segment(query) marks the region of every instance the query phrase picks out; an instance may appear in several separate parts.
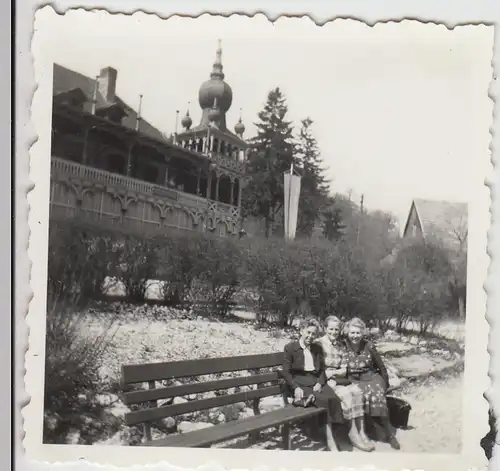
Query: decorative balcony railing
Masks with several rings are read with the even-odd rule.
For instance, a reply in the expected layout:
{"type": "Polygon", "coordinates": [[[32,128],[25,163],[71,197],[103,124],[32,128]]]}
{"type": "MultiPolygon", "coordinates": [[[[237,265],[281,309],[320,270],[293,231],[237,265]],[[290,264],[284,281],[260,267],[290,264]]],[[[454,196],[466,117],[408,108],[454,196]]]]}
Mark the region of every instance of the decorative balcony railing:
{"type": "Polygon", "coordinates": [[[238,208],[232,205],[214,201],[198,196],[144,181],[77,163],[58,157],[52,157],[51,166],[51,174],[53,178],[77,178],[83,180],[102,183],[108,185],[122,187],[134,192],[152,195],[152,196],[165,197],[177,201],[180,205],[184,204],[194,209],[205,209],[208,207],[227,215],[234,215],[238,208]]]}
{"type": "Polygon", "coordinates": [[[52,157],[51,166],[51,175],[54,176],[60,175],[60,176],[77,178],[94,182],[98,182],[110,185],[122,187],[135,192],[161,196],[166,196],[177,200],[179,192],[160,185],[154,184],[141,180],[110,172],[74,162],[58,157],[52,157]]]}

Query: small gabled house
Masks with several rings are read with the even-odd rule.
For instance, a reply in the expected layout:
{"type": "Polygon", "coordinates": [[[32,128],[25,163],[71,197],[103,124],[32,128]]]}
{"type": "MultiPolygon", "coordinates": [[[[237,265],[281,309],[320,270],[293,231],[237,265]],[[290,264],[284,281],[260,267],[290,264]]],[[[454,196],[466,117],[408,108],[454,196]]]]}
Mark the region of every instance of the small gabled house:
{"type": "Polygon", "coordinates": [[[403,232],[403,240],[409,240],[418,238],[425,240],[435,239],[451,250],[461,252],[466,250],[468,227],[468,208],[467,203],[442,201],[422,199],[413,199],[403,232]]]}

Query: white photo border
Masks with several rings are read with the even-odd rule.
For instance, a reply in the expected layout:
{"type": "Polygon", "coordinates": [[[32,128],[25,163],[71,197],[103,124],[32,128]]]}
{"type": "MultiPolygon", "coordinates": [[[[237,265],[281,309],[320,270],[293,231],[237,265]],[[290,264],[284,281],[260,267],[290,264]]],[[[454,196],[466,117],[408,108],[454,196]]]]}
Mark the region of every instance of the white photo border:
{"type": "MultiPolygon", "coordinates": [[[[33,198],[30,202],[31,207],[30,224],[26,225],[27,207],[26,195],[31,187],[30,179],[33,183],[37,183],[48,177],[47,163],[40,160],[36,161],[32,157],[37,154],[42,155],[46,155],[47,147],[47,140],[44,141],[41,137],[31,150],[32,155],[31,168],[32,173],[30,178],[27,170],[29,169],[29,157],[28,150],[35,139],[37,129],[31,123],[23,137],[20,133],[17,137],[16,168],[16,198],[18,203],[16,207],[17,236],[16,241],[16,253],[20,255],[16,257],[17,276],[16,274],[16,301],[17,299],[16,320],[17,327],[16,336],[17,353],[16,374],[16,402],[20,406],[27,401],[26,395],[18,394],[23,391],[20,387],[19,379],[24,378],[23,363],[22,359],[26,350],[27,328],[24,321],[24,317],[31,297],[30,288],[26,289],[26,280],[29,280],[29,257],[23,257],[21,253],[26,251],[27,241],[27,233],[31,228],[31,237],[37,241],[46,243],[47,233],[47,222],[35,220],[39,213],[37,206],[40,201],[48,201],[48,192],[45,196],[42,192],[47,190],[47,188],[43,188],[38,192],[39,187],[31,194],[31,198],[36,195],[36,200],[33,198]],[[40,181],[40,169],[45,172],[45,176],[40,181]],[[43,170],[44,164],[46,168],[43,170]]],[[[301,451],[300,456],[305,458],[298,459],[297,453],[291,452],[280,452],[279,454],[264,452],[253,450],[245,450],[241,462],[250,462],[249,458],[252,457],[252,469],[259,465],[259,461],[265,460],[262,465],[267,466],[273,469],[281,468],[290,469],[298,469],[314,467],[323,469],[330,468],[338,468],[337,464],[329,464],[326,459],[318,459],[318,453],[301,451]],[[285,454],[290,457],[285,458],[285,454]]],[[[492,262],[489,268],[489,278],[486,285],[488,292],[488,319],[491,325],[489,346],[492,357],[490,368],[490,372],[494,384],[497,377],[499,359],[495,358],[493,346],[500,343],[493,341],[494,335],[499,335],[498,327],[492,318],[493,312],[498,311],[495,307],[498,300],[498,295],[494,290],[493,275],[497,274],[499,264],[492,255],[497,253],[499,242],[498,229],[492,227],[489,232],[489,238],[488,251],[492,258],[492,262]]],[[[217,450],[217,457],[213,450],[210,450],[210,455],[207,459],[206,450],[189,450],[189,454],[186,454],[187,449],[175,449],[168,450],[168,454],[164,453],[164,457],[162,461],[173,463],[182,463],[191,467],[198,466],[208,467],[210,462],[215,461],[221,465],[234,468],[235,460],[235,454],[241,453],[241,451],[228,450],[217,450]],[[187,461],[188,457],[193,459],[192,463],[187,461]]],[[[458,469],[454,465],[450,466],[450,455],[446,456],[430,455],[418,455],[401,454],[400,460],[394,458],[395,454],[390,456],[391,462],[389,468],[385,463],[381,463],[377,458],[383,454],[373,455],[373,465],[378,469],[397,469],[412,468],[416,467],[422,469],[439,469],[449,466],[458,469]]],[[[34,80],[23,79],[16,96],[20,118],[18,117],[17,124],[19,130],[19,123],[29,123],[29,105],[32,96],[35,108],[38,99],[45,101],[45,97],[41,97],[43,91],[41,85],[37,98],[37,92],[33,95],[34,87],[37,82],[34,80]]],[[[84,457],[90,462],[97,462],[93,455],[92,449],[103,448],[101,447],[78,447],[78,454],[69,451],[69,445],[55,446],[44,445],[44,447],[54,447],[60,450],[55,453],[59,456],[58,461],[65,461],[74,459],[84,457]]],[[[470,228],[471,230],[470,236],[471,240],[470,247],[474,246],[472,241],[475,237],[479,243],[484,239],[484,244],[486,244],[486,234],[489,224],[489,214],[480,217],[481,221],[476,221],[478,225],[474,226],[473,222],[474,215],[477,211],[471,210],[470,228]],[[488,221],[485,229],[484,225],[484,221],[488,221]],[[476,228],[476,236],[474,236],[474,227],[476,228]]],[[[119,448],[122,459],[118,464],[123,466],[130,465],[130,463],[138,464],[140,462],[131,455],[138,455],[138,448],[134,447],[126,448],[119,448]],[[133,450],[131,454],[126,450],[133,450]]],[[[351,454],[352,458],[345,461],[343,454],[341,459],[337,461],[345,463],[350,467],[360,469],[365,468],[367,463],[367,455],[359,454],[351,454]]],[[[476,337],[486,338],[489,327],[483,323],[479,321],[477,328],[471,324],[467,334],[469,339],[469,332],[476,337]]],[[[491,401],[491,392],[490,385],[484,372],[481,373],[481,368],[474,369],[478,375],[478,384],[477,388],[481,388],[482,393],[488,391],[491,401]]],[[[43,355],[33,356],[38,354],[39,350],[35,349],[31,358],[29,353],[26,358],[26,367],[28,370],[43,358],[43,355]]],[[[31,279],[35,280],[38,275],[40,281],[45,269],[39,265],[37,266],[34,260],[36,258],[33,254],[33,264],[31,268],[31,279]]],[[[490,96],[493,102],[498,94],[498,80],[493,80],[490,89],[490,96]]],[[[484,407],[479,407],[474,411],[474,415],[486,417],[485,411],[487,411],[488,404],[484,400],[484,407]]],[[[456,455],[460,458],[456,463],[461,468],[465,466],[468,470],[476,461],[467,462],[466,459],[459,462],[461,455],[456,455]]],[[[494,183],[498,183],[498,171],[494,173],[488,171],[485,175],[488,175],[489,182],[494,183]]],[[[36,404],[36,400],[33,396],[30,403],[23,412],[23,415],[33,409],[36,404]]],[[[185,2],[183,5],[183,12],[190,13],[194,13],[190,9],[194,2],[185,2]]],[[[492,132],[494,142],[491,146],[495,156],[497,147],[495,144],[498,140],[498,135],[492,132]]],[[[494,220],[496,221],[500,212],[496,203],[492,208],[494,220]]],[[[483,361],[488,361],[488,354],[484,348],[484,352],[477,351],[476,355],[480,355],[483,361]]],[[[486,299],[486,293],[471,293],[471,296],[478,296],[477,300],[481,303],[482,298],[486,299]]],[[[496,75],[498,68],[498,61],[497,57],[499,48],[497,46],[496,50],[494,75],[496,75]]],[[[29,430],[26,426],[27,430],[26,443],[31,449],[30,441],[33,437],[29,437],[29,430]]],[[[494,404],[497,411],[499,405],[498,392],[496,392],[494,404]]],[[[376,22],[376,17],[372,17],[368,16],[367,21],[370,25],[376,22]]],[[[61,5],[65,2],[55,2],[56,11],[61,11],[61,5]]],[[[299,2],[288,2],[288,12],[291,6],[299,5],[299,2]]],[[[235,11],[246,11],[251,12],[253,9],[234,8],[235,11]]],[[[489,190],[485,187],[483,191],[487,193],[480,196],[489,198],[489,190]]],[[[126,5],[124,2],[120,7],[120,11],[127,12],[126,5]]],[[[112,6],[121,2],[109,2],[108,10],[112,10],[112,6]]],[[[480,270],[488,270],[489,260],[485,260],[486,264],[480,270]]],[[[21,443],[16,444],[16,450],[21,453],[21,443]]],[[[36,337],[36,332],[33,331],[31,338],[32,343],[36,337]]],[[[485,422],[482,435],[484,435],[488,429],[485,422]]],[[[35,297],[31,304],[40,306],[35,297]]],[[[282,8],[275,9],[277,13],[284,11],[284,4],[282,8]]],[[[31,68],[29,76],[33,78],[33,70],[31,65],[28,70],[31,68]]],[[[88,7],[99,6],[88,1],[88,7]]],[[[32,246],[29,252],[30,255],[34,253],[35,247],[32,246]]],[[[155,2],[141,2],[141,5],[148,3],[153,6],[155,2]]],[[[459,20],[454,25],[468,22],[459,20]]],[[[469,252],[469,259],[473,259],[473,253],[469,252]]],[[[153,12],[145,6],[144,6],[144,11],[153,12]]],[[[473,278],[473,274],[469,271],[467,276],[473,278]]],[[[496,34],[496,46],[500,42],[496,34]]],[[[466,373],[467,369],[468,358],[466,353],[466,373]]],[[[41,78],[38,82],[39,86],[44,79],[41,78]]],[[[359,19],[363,18],[363,15],[356,15],[359,19]]],[[[473,391],[475,397],[479,389],[473,391]]],[[[130,12],[137,10],[128,7],[130,12]]],[[[32,123],[37,121],[35,114],[32,123]]],[[[478,202],[478,207],[482,206],[482,202],[478,202]]],[[[162,16],[169,16],[164,11],[162,16]]],[[[44,77],[51,83],[51,78],[44,77]]],[[[450,27],[449,21],[446,21],[447,26],[450,27]]],[[[481,258],[481,254],[477,253],[477,257],[481,258]]],[[[109,449],[107,446],[105,449],[109,454],[109,449]]],[[[436,22],[443,22],[438,19],[435,19],[436,22]]],[[[475,22],[484,22],[477,19],[475,22]]],[[[151,448],[146,451],[150,454],[151,448]]],[[[482,271],[476,275],[481,276],[482,271]]],[[[295,11],[301,11],[298,7],[295,11]]],[[[467,320],[470,322],[470,315],[467,320]]],[[[155,4],[155,9],[159,6],[155,4]]],[[[100,462],[102,466],[105,463],[100,462]]],[[[22,432],[18,431],[21,436],[22,432]]],[[[199,12],[204,10],[196,10],[199,12]]],[[[468,305],[468,313],[470,309],[468,305]]],[[[47,183],[44,186],[48,187],[47,183]]],[[[49,106],[50,111],[50,101],[49,106]]]]}

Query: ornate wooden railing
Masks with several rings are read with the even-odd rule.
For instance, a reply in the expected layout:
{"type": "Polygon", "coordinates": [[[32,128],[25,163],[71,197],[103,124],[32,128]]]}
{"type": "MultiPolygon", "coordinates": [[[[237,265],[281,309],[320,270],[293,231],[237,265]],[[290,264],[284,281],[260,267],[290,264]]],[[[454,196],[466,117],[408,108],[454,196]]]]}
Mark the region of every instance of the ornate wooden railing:
{"type": "MultiPolygon", "coordinates": [[[[161,196],[163,195],[173,197],[175,200],[180,192],[166,187],[141,180],[99,169],[74,162],[58,157],[52,157],[51,166],[51,176],[75,177],[84,180],[95,182],[100,182],[109,185],[114,185],[124,187],[132,191],[142,193],[161,196]]],[[[193,195],[200,200],[204,200],[206,206],[206,200],[193,195]]]]}
{"type": "MultiPolygon", "coordinates": [[[[107,188],[101,191],[113,193],[113,188],[124,189],[132,193],[130,200],[135,199],[134,195],[150,196],[154,197],[151,204],[147,202],[140,203],[140,208],[135,207],[135,212],[127,211],[126,218],[110,201],[106,203],[96,199],[85,201],[83,205],[77,205],[71,192],[62,194],[60,189],[54,193],[58,194],[51,199],[51,206],[58,208],[70,216],[81,210],[91,212],[96,218],[101,219],[106,215],[117,221],[123,221],[128,217],[138,221],[156,224],[166,224],[166,213],[157,214],[158,200],[161,207],[163,201],[167,204],[173,204],[180,209],[187,209],[193,213],[194,223],[199,224],[197,215],[203,214],[217,221],[225,221],[231,223],[235,228],[240,216],[239,208],[231,205],[206,199],[202,197],[122,175],[84,165],[58,157],[52,157],[51,166],[51,178],[54,184],[65,181],[95,184],[98,183],[107,188]]],[[[121,197],[123,211],[129,206],[123,206],[129,199],[121,197]]],[[[84,199],[83,192],[79,197],[84,199]]]]}

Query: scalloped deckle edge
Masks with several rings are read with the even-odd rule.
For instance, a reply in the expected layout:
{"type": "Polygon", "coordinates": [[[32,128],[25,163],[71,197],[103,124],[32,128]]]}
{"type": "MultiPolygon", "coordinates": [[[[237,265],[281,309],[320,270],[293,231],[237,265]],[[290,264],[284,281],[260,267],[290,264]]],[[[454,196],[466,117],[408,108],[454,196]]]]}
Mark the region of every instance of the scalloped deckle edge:
{"type": "MultiPolygon", "coordinates": [[[[20,190],[23,194],[23,198],[18,198],[18,206],[16,215],[18,220],[23,222],[26,230],[24,234],[22,230],[18,230],[18,240],[16,240],[16,247],[19,247],[18,253],[25,252],[28,239],[30,236],[30,245],[31,249],[30,253],[34,253],[35,247],[33,240],[39,240],[33,233],[35,230],[35,224],[40,224],[40,221],[37,221],[38,213],[35,213],[34,208],[35,204],[30,204],[29,225],[24,223],[28,220],[27,201],[27,196],[32,189],[32,185],[29,180],[27,171],[29,159],[28,152],[31,156],[33,163],[34,155],[39,156],[42,149],[36,147],[40,144],[37,140],[45,131],[36,124],[42,122],[34,118],[32,122],[34,125],[35,131],[24,140],[18,161],[18,172],[22,177],[20,181],[22,189],[20,190]],[[32,230],[31,235],[30,233],[30,227],[32,230]]],[[[23,274],[26,280],[29,276],[30,265],[36,266],[35,261],[30,261],[26,255],[24,265],[21,257],[19,263],[16,259],[16,265],[23,268],[23,272],[27,266],[27,270],[23,273],[19,273],[16,282],[20,280],[21,284],[15,283],[19,287],[16,291],[16,298],[22,301],[17,303],[17,310],[16,314],[20,316],[17,323],[17,330],[16,335],[19,336],[16,343],[19,347],[17,353],[18,360],[16,366],[17,377],[24,378],[25,372],[22,364],[19,360],[20,358],[29,357],[31,349],[27,342],[29,337],[30,332],[27,326],[33,326],[32,322],[25,323],[22,316],[28,314],[28,308],[32,309],[37,295],[37,291],[34,287],[32,293],[28,287],[24,293],[20,291],[20,287],[29,285],[21,283],[23,274]],[[35,296],[34,300],[30,303],[34,291],[35,296]]],[[[239,452],[239,457],[238,462],[242,463],[247,461],[251,458],[253,462],[257,463],[262,461],[267,462],[270,457],[268,454],[252,450],[250,451],[239,452]]],[[[27,86],[21,91],[28,96],[32,96],[34,109],[37,105],[36,100],[41,98],[36,95],[43,93],[39,90],[35,91],[36,86],[41,85],[35,81],[31,83],[31,88],[27,86]]],[[[22,413],[26,430],[30,430],[26,425],[34,411],[29,410],[32,404],[28,404],[23,410],[22,413]]],[[[495,230],[491,228],[489,234],[489,244],[488,246],[490,254],[494,253],[495,230]]],[[[492,262],[489,272],[489,279],[486,287],[494,286],[491,280],[492,273],[495,273],[495,268],[498,264],[492,254],[492,262]]],[[[491,288],[489,289],[488,312],[490,313],[494,312],[492,306],[497,296],[491,288]]],[[[333,469],[376,469],[374,465],[364,466],[360,462],[358,457],[355,461],[360,464],[356,464],[357,468],[343,468],[335,466],[333,469]]],[[[24,407],[28,403],[29,398],[26,394],[22,395],[17,394],[18,399],[17,402],[20,407],[24,407]]],[[[88,447],[75,447],[74,459],[78,459],[87,454],[84,450],[88,447]]],[[[494,102],[494,98],[498,93],[498,84],[493,81],[490,90],[490,97],[494,102]]],[[[491,338],[494,333],[498,335],[498,329],[493,321],[491,314],[488,318],[492,328],[490,334],[491,338]]],[[[363,460],[365,463],[369,460],[378,463],[380,455],[365,455],[363,460]]],[[[495,384],[496,377],[495,372],[495,361],[491,361],[492,367],[490,370],[493,386],[496,387],[495,384]]],[[[209,455],[216,456],[215,450],[207,451],[203,450],[204,453],[207,453],[207,461],[213,461],[209,455]]],[[[344,461],[344,456],[343,455],[335,455],[331,457],[332,461],[344,461]]],[[[71,463],[67,461],[63,463],[50,462],[51,468],[59,464],[68,467],[71,463]]],[[[152,465],[148,465],[148,467],[155,467],[165,469],[161,463],[165,460],[162,459],[158,464],[152,465]]],[[[103,467],[110,468],[110,465],[104,465],[102,460],[98,466],[92,466],[95,469],[103,467]]],[[[438,462],[440,467],[446,462],[442,461],[443,457],[436,458],[436,465],[438,462]]],[[[70,466],[91,466],[89,463],[75,463],[70,466]]],[[[183,454],[190,453],[195,453],[201,450],[182,450],[183,454]]],[[[405,460],[408,464],[413,461],[408,454],[405,454],[405,460]]],[[[494,341],[490,339],[490,351],[493,352],[494,341]]],[[[37,176],[32,174],[35,185],[40,176],[37,176]]],[[[497,208],[496,211],[494,204],[491,211],[495,214],[499,213],[497,208]]],[[[30,340],[32,340],[36,332],[32,328],[30,340]]],[[[30,464],[30,467],[35,465],[35,469],[45,465],[40,464],[38,465],[30,464]]],[[[496,141],[497,138],[493,132],[493,124],[491,130],[493,136],[496,141]]],[[[209,469],[216,469],[221,466],[214,464],[215,468],[210,467],[209,469]]],[[[37,351],[31,352],[34,357],[38,355],[37,351]]],[[[373,22],[377,26],[383,24],[382,22],[373,22]]],[[[107,449],[103,451],[112,451],[119,450],[113,447],[113,450],[107,449]]],[[[56,449],[61,447],[52,447],[56,456],[56,449]]],[[[289,19],[281,18],[278,21],[286,21],[289,19]]],[[[232,461],[236,462],[234,454],[230,452],[233,456],[232,461]]],[[[312,21],[308,16],[302,19],[312,21]]],[[[492,151],[497,147],[492,143],[492,151]]],[[[206,469],[207,465],[203,465],[200,469],[206,469]]],[[[24,438],[24,431],[20,431],[22,437],[24,438]]],[[[391,462],[397,455],[391,456],[391,462]]],[[[70,445],[64,445],[65,448],[73,446],[70,445]]],[[[491,394],[488,394],[488,399],[491,399],[491,394]]],[[[316,463],[316,458],[310,461],[316,463]]],[[[34,57],[35,65],[36,70],[36,57],[34,57]]],[[[400,470],[408,465],[399,467],[400,470]]],[[[226,457],[230,455],[223,452],[226,457]]],[[[384,469],[379,467],[377,463],[377,469],[384,469]]],[[[32,131],[28,127],[28,133],[32,131]]],[[[169,455],[173,455],[173,452],[169,452],[169,455]]],[[[431,469],[428,466],[424,469],[431,469]]],[[[18,385],[23,383],[18,381],[18,385]]],[[[173,467],[169,465],[169,470],[173,467]]],[[[296,453],[293,457],[297,458],[296,453]]],[[[135,13],[139,15],[144,13],[135,13]]],[[[413,454],[411,458],[416,457],[413,454]]],[[[228,461],[224,459],[221,462],[228,461]]],[[[33,111],[33,115],[37,114],[33,111]]],[[[485,433],[487,429],[485,425],[485,433]]],[[[287,454],[289,452],[281,452],[287,454]]],[[[89,456],[90,461],[93,461],[89,456]]],[[[439,25],[445,27],[449,26],[439,25]]],[[[118,451],[121,453],[122,449],[118,451]]],[[[147,451],[152,452],[151,449],[147,451]]],[[[305,454],[308,452],[301,452],[305,454]]],[[[20,221],[19,225],[22,226],[20,221]]],[[[327,469],[325,466],[323,469],[327,469]]],[[[453,28],[457,26],[456,24],[453,28]]]]}

